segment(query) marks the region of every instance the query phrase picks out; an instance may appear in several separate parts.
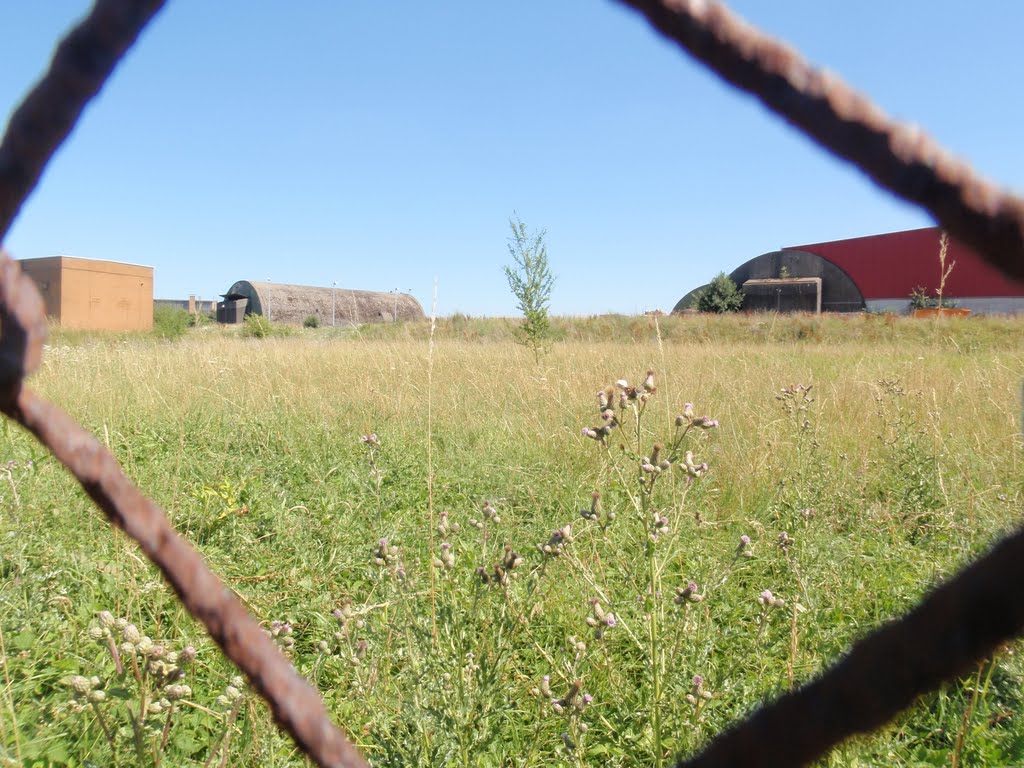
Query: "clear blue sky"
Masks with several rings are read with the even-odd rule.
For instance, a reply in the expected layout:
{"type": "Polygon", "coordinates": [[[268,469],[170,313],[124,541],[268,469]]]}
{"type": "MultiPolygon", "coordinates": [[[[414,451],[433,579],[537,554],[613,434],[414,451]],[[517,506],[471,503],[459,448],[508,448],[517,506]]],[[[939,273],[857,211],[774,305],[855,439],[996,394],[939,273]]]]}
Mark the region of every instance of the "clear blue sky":
{"type": "MultiPolygon", "coordinates": [[[[435,276],[439,282],[438,314],[509,315],[517,312],[503,275],[509,217],[515,212],[531,227],[546,229],[550,261],[557,278],[551,310],[558,315],[669,309],[685,293],[721,271],[780,246],[931,225],[928,217],[874,187],[858,172],[817,149],[748,96],[734,92],[655,34],[639,16],[609,0],[452,0],[441,2],[170,0],[90,108],[14,224],[5,246],[18,259],[63,254],[152,265],[157,297],[216,296],[238,279],[411,291],[429,311],[435,276]]],[[[1011,2],[738,0],[732,8],[872,96],[890,114],[922,125],[946,146],[1007,187],[1024,188],[1020,36],[1024,4],[1011,2]]],[[[87,0],[0,3],[0,26],[5,32],[0,98],[8,113],[43,71],[59,34],[88,9],[87,0]]]]}

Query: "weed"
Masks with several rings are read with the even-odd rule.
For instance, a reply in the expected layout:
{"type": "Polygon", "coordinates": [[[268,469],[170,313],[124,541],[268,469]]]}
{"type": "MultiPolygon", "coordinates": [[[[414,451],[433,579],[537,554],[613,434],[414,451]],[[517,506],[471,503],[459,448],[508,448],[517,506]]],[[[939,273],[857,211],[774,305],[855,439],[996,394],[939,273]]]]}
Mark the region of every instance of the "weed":
{"type": "Polygon", "coordinates": [[[197,311],[197,312],[189,314],[189,327],[202,327],[209,326],[215,322],[215,314],[209,312],[197,311]]]}
{"type": "Polygon", "coordinates": [[[251,313],[245,316],[241,331],[242,336],[260,339],[266,338],[271,335],[272,329],[271,323],[262,315],[251,313]]]}
{"type": "Polygon", "coordinates": [[[154,309],[153,328],[153,333],[156,337],[167,340],[174,340],[183,337],[190,326],[190,315],[183,308],[159,306],[154,309]]]}
{"type": "MultiPolygon", "coordinates": [[[[664,563],[659,557],[659,542],[670,534],[673,526],[669,514],[680,518],[689,485],[708,471],[708,463],[695,460],[693,450],[685,450],[690,435],[718,428],[718,419],[696,415],[693,404],[686,403],[682,413],[674,418],[673,429],[665,442],[649,442],[645,421],[648,405],[657,391],[654,372],[649,369],[639,386],[632,386],[624,379],[616,382],[615,386],[599,390],[596,396],[601,425],[582,429],[583,436],[598,442],[604,449],[607,468],[629,500],[634,520],[634,546],[640,550],[646,563],[646,580],[640,595],[645,613],[647,667],[650,681],[649,724],[653,742],[651,747],[655,766],[661,766],[666,758],[662,714],[666,660],[665,618],[662,582],[664,563]]],[[[613,614],[604,615],[595,601],[595,613],[588,622],[593,626],[614,626],[617,622],[613,614]]],[[[586,519],[597,520],[599,494],[595,492],[591,509],[582,513],[586,519]]],[[[683,589],[687,601],[694,601],[696,584],[691,590],[683,589]]]]}
{"type": "Polygon", "coordinates": [[[175,651],[144,634],[124,617],[115,618],[109,611],[101,611],[95,624],[89,627],[88,638],[102,648],[104,661],[97,666],[104,676],[71,675],[64,680],[72,697],[55,709],[55,715],[92,715],[108,746],[110,762],[119,764],[119,755],[133,754],[137,766],[159,765],[167,748],[177,710],[192,698],[192,688],[183,682],[187,669],[196,658],[196,649],[190,645],[175,651]]]}

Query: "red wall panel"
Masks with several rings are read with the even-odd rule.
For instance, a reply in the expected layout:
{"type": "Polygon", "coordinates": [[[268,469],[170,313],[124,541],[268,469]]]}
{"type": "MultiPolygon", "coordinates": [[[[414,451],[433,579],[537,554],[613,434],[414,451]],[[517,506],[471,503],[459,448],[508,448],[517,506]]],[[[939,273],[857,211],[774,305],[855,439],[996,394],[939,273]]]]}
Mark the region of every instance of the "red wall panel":
{"type": "MultiPolygon", "coordinates": [[[[865,300],[908,297],[915,287],[922,286],[931,294],[938,288],[940,268],[938,256],[940,228],[935,227],[791,247],[796,250],[808,251],[830,261],[845,271],[859,287],[865,300]]],[[[1005,277],[996,269],[985,262],[970,248],[950,237],[947,253],[947,265],[953,261],[957,262],[946,282],[945,295],[951,297],[993,297],[1024,296],[1024,282],[1005,277]]]]}

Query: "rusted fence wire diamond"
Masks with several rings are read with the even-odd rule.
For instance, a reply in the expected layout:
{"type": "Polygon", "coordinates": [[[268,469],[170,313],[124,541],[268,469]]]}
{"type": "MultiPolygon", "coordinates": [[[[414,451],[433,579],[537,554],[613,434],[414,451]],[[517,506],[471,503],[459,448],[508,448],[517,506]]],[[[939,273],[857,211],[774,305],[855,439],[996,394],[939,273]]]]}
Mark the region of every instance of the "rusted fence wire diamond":
{"type": "MultiPolygon", "coordinates": [[[[740,21],[723,6],[703,0],[619,0],[645,14],[658,29],[735,86],[746,89],[828,149],[858,165],[879,184],[931,211],[942,225],[1007,274],[1024,278],[1024,200],[1003,192],[954,159],[917,130],[891,122],[872,104],[836,79],[810,67],[797,53],[740,21]]],[[[768,706],[712,743],[703,753],[679,766],[803,766],[848,736],[879,727],[918,695],[961,671],[1024,629],[1024,535],[1024,530],[1007,539],[949,583],[929,594],[913,612],[859,642],[846,658],[818,680],[768,706]],[[785,732],[783,742],[768,737],[785,732]]],[[[0,255],[0,410],[32,433],[70,470],[112,523],[130,535],[164,574],[187,607],[268,702],[276,721],[319,766],[366,766],[365,760],[331,721],[315,689],[302,680],[235,597],[210,570],[200,555],[174,531],[165,514],[129,481],[112,455],[68,415],[27,388],[23,380],[39,367],[46,328],[44,306],[34,286],[6,255],[0,255]]],[[[51,157],[128,48],[163,4],[162,0],[97,0],[89,16],[60,43],[49,71],[14,114],[0,145],[0,234],[2,238],[51,157]]]]}
{"type": "MultiPolygon", "coordinates": [[[[330,719],[318,693],[300,677],[235,596],[211,571],[200,554],[175,532],[163,511],[129,481],[113,456],[68,415],[24,386],[23,378],[38,368],[46,326],[43,304],[33,284],[6,255],[0,263],[0,354],[3,412],[35,435],[73,474],[110,520],[135,540],[166,577],[192,615],[197,618],[268,703],[276,721],[318,765],[351,768],[368,764],[330,719]]],[[[98,92],[115,65],[163,3],[138,0],[98,0],[89,16],[61,42],[47,76],[35,87],[12,118],[0,148],[0,232],[5,234],[15,214],[38,180],[47,161],[72,128],[86,103],[98,92]]]]}
{"type": "Polygon", "coordinates": [[[724,5],[706,0],[618,0],[644,14],[659,32],[671,39],[729,83],[758,97],[763,103],[831,152],[855,164],[879,185],[929,211],[947,231],[979,251],[983,258],[1014,278],[1024,277],[1024,201],[976,174],[968,164],[953,157],[917,127],[892,121],[872,102],[829,73],[813,67],[793,49],[755,29],[730,12],[724,5]]]}

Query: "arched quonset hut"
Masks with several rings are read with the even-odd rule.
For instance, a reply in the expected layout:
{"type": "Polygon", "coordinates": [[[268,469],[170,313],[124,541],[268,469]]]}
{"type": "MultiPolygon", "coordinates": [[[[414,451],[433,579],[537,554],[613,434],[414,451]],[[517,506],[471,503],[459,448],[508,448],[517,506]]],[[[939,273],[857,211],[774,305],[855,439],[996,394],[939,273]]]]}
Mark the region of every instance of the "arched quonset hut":
{"type": "MultiPolygon", "coordinates": [[[[940,228],[932,227],[786,248],[755,257],[733,271],[729,277],[740,287],[752,280],[748,295],[765,294],[783,287],[780,277],[820,279],[820,307],[822,311],[850,312],[863,310],[905,312],[909,308],[910,294],[920,286],[930,295],[935,295],[940,279],[939,252],[940,228]]],[[[981,313],[1007,313],[1024,311],[1024,283],[1004,276],[964,244],[950,237],[946,259],[947,266],[955,262],[944,287],[944,297],[956,301],[959,306],[981,313]]],[[[690,291],[672,310],[678,312],[691,306],[695,291],[690,291]]]]}
{"type": "MultiPolygon", "coordinates": [[[[730,279],[742,288],[750,281],[755,281],[744,289],[747,296],[745,307],[756,297],[755,309],[807,309],[813,311],[851,312],[865,309],[865,301],[857,286],[843,270],[816,254],[801,250],[785,249],[760,255],[744,263],[729,275],[730,279]],[[762,299],[777,294],[772,282],[778,282],[780,292],[784,284],[788,295],[777,304],[774,299],[766,304],[762,299]],[[805,297],[808,289],[818,294],[811,297],[805,297]],[[778,280],[784,276],[793,280],[778,280]]],[[[695,305],[697,292],[702,288],[697,288],[685,295],[674,307],[673,312],[680,312],[695,305]]]]}
{"type": "Polygon", "coordinates": [[[303,286],[242,280],[235,283],[223,294],[224,300],[218,306],[218,319],[222,322],[241,322],[243,315],[254,314],[263,315],[273,322],[302,324],[311,316],[316,317],[321,326],[357,324],[371,322],[388,322],[396,320],[421,320],[425,317],[422,307],[416,299],[406,294],[362,291],[336,287],[303,286]]]}
{"type": "Polygon", "coordinates": [[[818,255],[804,250],[785,249],[761,255],[748,261],[733,271],[730,276],[737,285],[742,286],[750,280],[762,281],[777,279],[784,275],[790,278],[820,278],[820,311],[845,312],[855,312],[865,309],[864,297],[854,282],[845,271],[818,255]]]}

